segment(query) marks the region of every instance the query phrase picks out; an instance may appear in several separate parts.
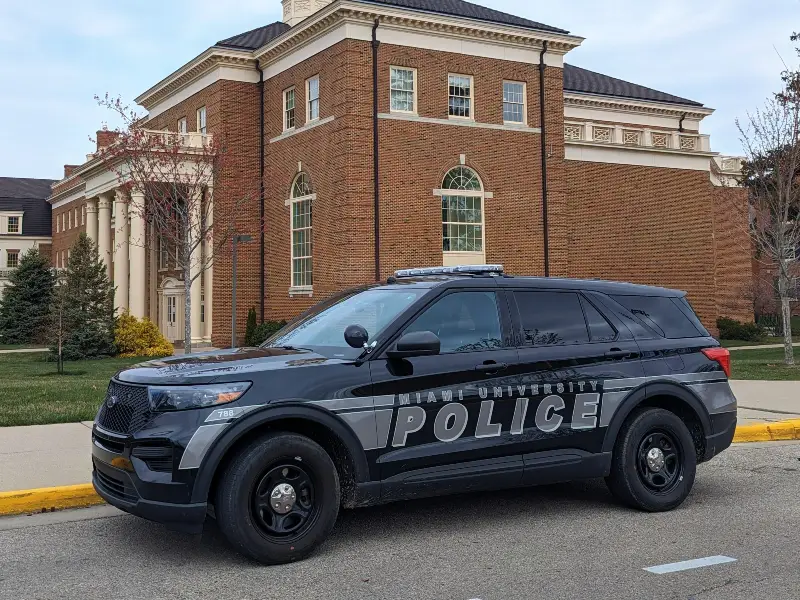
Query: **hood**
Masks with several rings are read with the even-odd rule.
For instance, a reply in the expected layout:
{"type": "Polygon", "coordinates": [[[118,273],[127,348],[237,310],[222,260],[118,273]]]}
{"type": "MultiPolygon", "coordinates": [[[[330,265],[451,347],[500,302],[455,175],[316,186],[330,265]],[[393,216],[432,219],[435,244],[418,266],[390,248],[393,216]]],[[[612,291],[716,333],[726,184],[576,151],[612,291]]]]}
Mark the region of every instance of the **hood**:
{"type": "Polygon", "coordinates": [[[132,366],[119,372],[116,377],[119,381],[140,384],[155,384],[178,385],[213,383],[220,381],[247,381],[256,373],[279,369],[300,368],[324,364],[348,362],[341,359],[331,359],[309,350],[277,348],[240,348],[236,349],[172,357],[154,360],[132,366]]]}

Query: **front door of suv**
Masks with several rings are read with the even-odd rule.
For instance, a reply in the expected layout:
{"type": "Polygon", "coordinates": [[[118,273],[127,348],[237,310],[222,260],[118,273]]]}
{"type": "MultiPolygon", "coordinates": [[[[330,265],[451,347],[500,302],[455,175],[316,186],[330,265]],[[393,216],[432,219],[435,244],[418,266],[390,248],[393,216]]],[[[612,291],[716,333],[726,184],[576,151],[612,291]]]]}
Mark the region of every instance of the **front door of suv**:
{"type": "Polygon", "coordinates": [[[512,316],[516,326],[519,361],[513,370],[515,376],[514,387],[521,397],[528,398],[520,445],[525,465],[525,483],[537,483],[572,478],[604,462],[600,454],[609,410],[604,412],[603,392],[610,380],[643,376],[638,346],[629,331],[620,322],[614,326],[587,294],[569,290],[539,290],[530,288],[513,290],[511,297],[512,316]]]}
{"type": "Polygon", "coordinates": [[[517,351],[512,345],[510,317],[505,296],[494,288],[460,289],[447,290],[412,319],[397,335],[397,339],[408,333],[426,331],[434,332],[441,341],[440,354],[399,359],[384,354],[370,361],[375,396],[391,395],[395,397],[394,408],[376,412],[379,442],[384,444],[379,459],[383,494],[394,497],[410,497],[464,490],[517,485],[521,480],[522,466],[521,457],[510,458],[507,436],[501,435],[501,427],[507,431],[513,416],[513,406],[494,400],[496,394],[508,390],[511,383],[510,367],[517,363],[517,351]]]}

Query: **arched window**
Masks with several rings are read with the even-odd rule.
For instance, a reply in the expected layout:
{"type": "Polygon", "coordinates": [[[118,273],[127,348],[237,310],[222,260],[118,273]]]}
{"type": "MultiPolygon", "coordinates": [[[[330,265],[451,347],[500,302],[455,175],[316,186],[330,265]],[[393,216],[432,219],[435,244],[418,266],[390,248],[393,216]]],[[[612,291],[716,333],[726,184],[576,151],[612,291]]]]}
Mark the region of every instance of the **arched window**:
{"type": "MultiPolygon", "coordinates": [[[[484,190],[477,173],[468,167],[460,166],[449,170],[444,178],[441,191],[442,208],[443,253],[468,253],[480,256],[484,251],[484,223],[483,210],[484,190]]],[[[470,260],[480,258],[471,255],[470,260]]]]}
{"type": "Polygon", "coordinates": [[[302,172],[296,176],[291,189],[291,197],[288,203],[291,208],[291,288],[296,291],[310,291],[313,284],[312,239],[312,202],[315,198],[307,174],[302,172]]]}

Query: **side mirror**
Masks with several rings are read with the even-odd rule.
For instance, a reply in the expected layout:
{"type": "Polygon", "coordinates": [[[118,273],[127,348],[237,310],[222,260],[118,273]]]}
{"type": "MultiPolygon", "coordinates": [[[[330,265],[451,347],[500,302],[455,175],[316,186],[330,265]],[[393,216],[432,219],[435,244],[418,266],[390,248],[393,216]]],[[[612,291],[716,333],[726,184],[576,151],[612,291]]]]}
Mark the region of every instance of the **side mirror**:
{"type": "Polygon", "coordinates": [[[421,356],[439,355],[441,343],[439,337],[431,331],[421,331],[405,334],[399,339],[394,349],[387,351],[388,358],[405,358],[421,356]]]}
{"type": "Polygon", "coordinates": [[[347,344],[353,348],[362,349],[368,343],[369,335],[366,329],[360,325],[355,324],[347,327],[344,332],[344,338],[347,344]]]}

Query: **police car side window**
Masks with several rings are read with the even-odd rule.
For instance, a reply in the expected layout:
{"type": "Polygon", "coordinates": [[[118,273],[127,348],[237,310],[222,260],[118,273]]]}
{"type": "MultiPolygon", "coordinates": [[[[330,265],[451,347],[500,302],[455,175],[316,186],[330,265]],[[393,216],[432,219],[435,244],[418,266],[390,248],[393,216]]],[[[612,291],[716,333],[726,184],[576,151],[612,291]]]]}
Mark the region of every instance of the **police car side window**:
{"type": "Polygon", "coordinates": [[[526,346],[543,346],[588,343],[589,335],[578,295],[574,292],[516,291],[514,293],[519,311],[524,339],[522,343],[526,346]]]}
{"type": "Polygon", "coordinates": [[[465,352],[503,348],[497,297],[494,292],[472,291],[465,291],[448,294],[436,302],[412,322],[404,333],[423,331],[431,331],[439,337],[441,342],[440,353],[465,352]]]}
{"type": "Polygon", "coordinates": [[[591,342],[603,342],[612,341],[616,338],[617,334],[616,330],[612,327],[604,316],[585,298],[581,298],[581,302],[589,329],[591,342]]]}

